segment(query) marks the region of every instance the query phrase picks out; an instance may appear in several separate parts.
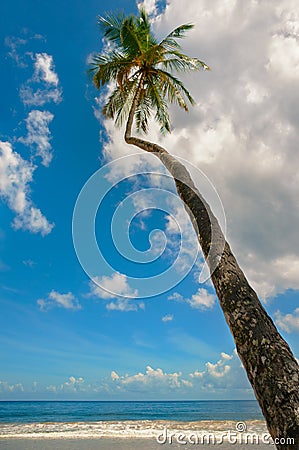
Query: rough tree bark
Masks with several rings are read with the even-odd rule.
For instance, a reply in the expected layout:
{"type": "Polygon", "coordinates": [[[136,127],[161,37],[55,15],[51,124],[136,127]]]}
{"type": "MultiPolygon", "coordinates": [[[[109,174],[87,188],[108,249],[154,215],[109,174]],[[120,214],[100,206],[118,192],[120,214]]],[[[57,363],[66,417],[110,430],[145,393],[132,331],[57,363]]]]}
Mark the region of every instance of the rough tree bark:
{"type": "Polygon", "coordinates": [[[183,202],[196,232],[204,255],[209,266],[213,283],[226,320],[234,338],[237,350],[264,416],[270,433],[278,450],[299,450],[299,367],[288,345],[277,330],[273,322],[264,309],[255,292],[251,287],[226,241],[219,224],[207,203],[196,188],[187,169],[161,146],[132,136],[131,132],[136,108],[143,84],[141,78],[129,115],[125,132],[125,141],[145,151],[153,153],[158,157],[174,178],[178,194],[183,202]],[[282,438],[293,438],[296,443],[278,442],[282,438]]]}

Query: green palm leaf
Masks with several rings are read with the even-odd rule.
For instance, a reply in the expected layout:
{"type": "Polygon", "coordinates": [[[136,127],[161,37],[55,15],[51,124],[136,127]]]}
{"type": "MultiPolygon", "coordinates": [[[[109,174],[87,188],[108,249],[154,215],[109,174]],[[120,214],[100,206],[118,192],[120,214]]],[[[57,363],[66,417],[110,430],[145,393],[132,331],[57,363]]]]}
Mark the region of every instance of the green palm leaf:
{"type": "Polygon", "coordinates": [[[188,103],[194,105],[194,100],[188,90],[183,83],[173,72],[185,72],[202,69],[210,69],[205,63],[197,58],[192,58],[182,53],[178,40],[184,38],[187,32],[193,28],[192,24],[181,25],[173,30],[159,43],[153,35],[148,17],[144,9],[140,9],[139,16],[107,13],[105,17],[100,17],[98,21],[106,39],[112,45],[107,47],[107,53],[95,56],[92,63],[93,82],[97,88],[101,89],[110,82],[115,82],[116,84],[103,109],[103,114],[108,118],[114,119],[117,126],[122,126],[129,118],[134,116],[137,131],[147,133],[149,120],[154,111],[155,120],[159,123],[162,134],[171,131],[170,121],[167,103],[174,103],[188,112],[188,103]]]}

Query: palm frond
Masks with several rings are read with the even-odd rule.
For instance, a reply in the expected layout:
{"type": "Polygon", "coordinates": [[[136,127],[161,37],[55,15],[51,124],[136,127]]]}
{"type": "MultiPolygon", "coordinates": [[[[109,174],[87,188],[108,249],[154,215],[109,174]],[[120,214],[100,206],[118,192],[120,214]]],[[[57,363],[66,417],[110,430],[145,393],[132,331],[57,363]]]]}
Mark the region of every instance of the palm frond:
{"type": "Polygon", "coordinates": [[[100,28],[103,32],[105,38],[109,41],[114,43],[120,47],[121,45],[120,34],[123,23],[126,17],[124,13],[122,12],[117,14],[107,13],[105,17],[98,17],[98,24],[100,28]]]}
{"type": "Polygon", "coordinates": [[[188,23],[189,24],[184,24],[176,28],[170,33],[168,35],[166,38],[166,39],[170,37],[171,38],[181,38],[185,37],[186,32],[194,28],[194,24],[188,23]]]}
{"type": "Polygon", "coordinates": [[[126,121],[128,118],[132,105],[136,92],[136,90],[138,85],[138,81],[136,78],[136,80],[128,83],[125,90],[123,94],[123,102],[121,107],[117,112],[115,116],[115,123],[117,127],[121,127],[126,121]]]}
{"type": "Polygon", "coordinates": [[[108,118],[113,119],[119,110],[122,109],[124,102],[124,95],[118,87],[117,86],[109,97],[105,105],[104,106],[102,111],[104,116],[108,118]]]}
{"type": "Polygon", "coordinates": [[[122,46],[126,54],[135,57],[142,53],[142,46],[136,25],[134,18],[131,16],[124,21],[123,26],[121,30],[121,38],[122,46]]]}
{"type": "Polygon", "coordinates": [[[132,56],[136,58],[137,57],[142,55],[157,42],[151,32],[148,17],[144,9],[141,9],[139,19],[133,16],[129,16],[123,23],[121,31],[121,42],[124,49],[125,53],[132,56]]]}
{"type": "Polygon", "coordinates": [[[132,68],[132,60],[120,53],[114,50],[115,51],[111,51],[109,55],[104,54],[104,55],[95,56],[91,65],[90,72],[94,73],[93,79],[95,86],[99,89],[109,82],[113,80],[118,80],[120,72],[121,74],[129,73],[132,68]]]}
{"type": "Polygon", "coordinates": [[[141,96],[141,97],[136,110],[135,115],[137,133],[142,131],[145,133],[149,132],[148,131],[148,123],[151,116],[151,105],[150,98],[146,95],[141,96]]]}
{"type": "Polygon", "coordinates": [[[164,99],[163,93],[160,88],[159,84],[155,78],[156,77],[151,77],[151,83],[149,83],[148,88],[149,97],[151,102],[152,109],[156,110],[155,118],[159,124],[161,133],[164,134],[168,131],[170,134],[171,129],[170,120],[168,112],[167,104],[164,99]]]}
{"type": "Polygon", "coordinates": [[[145,10],[141,8],[138,16],[126,16],[122,13],[116,15],[109,13],[104,17],[99,17],[99,24],[103,31],[105,37],[112,45],[109,52],[95,57],[90,70],[93,74],[93,81],[96,87],[100,89],[111,81],[117,83],[103,109],[103,113],[106,117],[114,119],[117,126],[121,126],[129,117],[129,113],[134,114],[135,123],[137,131],[146,133],[148,131],[149,119],[153,113],[162,133],[170,132],[171,128],[167,104],[172,103],[188,111],[188,103],[194,105],[194,100],[189,92],[180,79],[173,75],[173,72],[184,72],[202,69],[209,70],[208,66],[202,61],[197,58],[191,58],[183,53],[179,42],[193,26],[192,24],[183,24],[172,31],[159,43],[152,32],[149,20],[145,10]],[[138,90],[138,86],[143,88],[138,90]]]}
{"type": "Polygon", "coordinates": [[[206,70],[210,70],[209,66],[205,63],[197,58],[191,58],[178,52],[172,51],[170,54],[166,53],[165,58],[159,62],[166,70],[174,70],[178,72],[186,72],[192,70],[199,70],[201,69],[206,70]],[[166,57],[169,55],[170,57],[166,57]]]}
{"type": "MultiPolygon", "coordinates": [[[[173,75],[168,72],[167,72],[160,69],[156,72],[160,73],[161,78],[162,77],[166,80],[168,80],[164,82],[167,83],[178,91],[186,96],[191,105],[195,105],[195,101],[193,98],[190,93],[184,85],[182,81],[177,78],[173,75]]],[[[167,87],[166,90],[167,92],[167,87]]]]}
{"type": "Polygon", "coordinates": [[[185,33],[194,27],[194,25],[192,24],[185,24],[176,28],[163,39],[159,44],[167,50],[180,49],[181,49],[181,45],[175,40],[178,39],[183,38],[185,37],[185,33]]]}

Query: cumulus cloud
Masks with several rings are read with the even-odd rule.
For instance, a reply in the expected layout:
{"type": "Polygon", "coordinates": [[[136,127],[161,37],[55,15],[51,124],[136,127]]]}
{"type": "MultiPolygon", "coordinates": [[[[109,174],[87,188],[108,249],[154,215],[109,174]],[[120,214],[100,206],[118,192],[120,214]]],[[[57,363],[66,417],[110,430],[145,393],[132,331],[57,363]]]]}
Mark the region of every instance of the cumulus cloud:
{"type": "Polygon", "coordinates": [[[22,102],[27,105],[41,106],[52,101],[57,104],[62,101],[62,91],[56,88],[54,89],[45,88],[44,90],[39,88],[35,90],[30,86],[26,86],[22,86],[20,90],[20,95],[22,102]]]}
{"type": "Polygon", "coordinates": [[[73,393],[84,392],[85,390],[83,377],[79,377],[77,378],[73,376],[70,376],[67,381],[59,385],[50,385],[46,387],[46,391],[54,393],[73,393]]]}
{"type": "Polygon", "coordinates": [[[16,213],[16,216],[13,223],[14,228],[28,230],[34,233],[40,233],[43,235],[50,233],[54,225],[48,222],[45,216],[33,204],[30,198],[30,184],[33,179],[33,175],[35,168],[32,164],[22,158],[17,152],[13,151],[12,147],[10,143],[0,141],[0,196],[8,205],[10,209],[16,213]]]}
{"type": "Polygon", "coordinates": [[[206,362],[204,370],[197,370],[189,374],[195,388],[202,392],[208,391],[212,394],[218,392],[218,394],[223,391],[237,392],[251,394],[251,389],[241,362],[236,351],[229,355],[229,354],[222,352],[219,360],[215,362],[206,362]]]}
{"type": "Polygon", "coordinates": [[[67,294],[62,294],[54,290],[52,290],[48,295],[47,299],[38,299],[37,302],[41,311],[47,311],[55,307],[58,307],[74,311],[82,309],[82,307],[79,302],[71,292],[65,293],[67,294]]]}
{"type": "Polygon", "coordinates": [[[130,297],[134,297],[138,296],[138,291],[131,288],[128,283],[127,276],[123,274],[116,272],[111,277],[107,276],[99,277],[95,277],[93,282],[90,283],[91,291],[92,294],[101,298],[105,299],[109,299],[114,298],[117,296],[130,297]]]}
{"type": "Polygon", "coordinates": [[[283,79],[298,79],[299,73],[299,51],[298,44],[297,40],[298,36],[286,36],[277,34],[272,37],[269,52],[269,62],[267,68],[271,71],[276,72],[277,75],[283,79]]]}
{"type": "Polygon", "coordinates": [[[24,392],[24,388],[22,383],[11,384],[6,381],[0,381],[0,393],[3,394],[18,392],[24,392]]]}
{"type": "Polygon", "coordinates": [[[117,299],[116,301],[108,303],[106,306],[106,309],[112,311],[118,311],[125,312],[134,311],[138,311],[138,309],[145,309],[145,305],[143,302],[133,303],[127,299],[117,299]]]}
{"type": "MultiPolygon", "coordinates": [[[[233,0],[190,0],[186,3],[179,0],[167,1],[165,11],[157,13],[155,1],[149,0],[143,3],[149,13],[156,13],[153,23],[157,36],[161,37],[180,24],[192,21],[195,26],[183,43],[184,51],[189,55],[198,57],[210,65],[213,71],[181,76],[183,80],[197,101],[197,105],[186,114],[174,107],[170,108],[173,126],[172,134],[163,138],[159,135],[157,126],[151,124],[148,139],[160,143],[172,153],[185,158],[201,169],[212,181],[221,197],[226,213],[228,225],[228,240],[249,280],[262,299],[266,300],[288,289],[299,289],[298,266],[299,262],[298,235],[299,212],[298,136],[299,94],[296,84],[299,68],[298,32],[299,15],[295,0],[274,0],[270,2],[251,0],[240,2],[233,0]]],[[[110,141],[105,143],[104,156],[109,159],[134,151],[134,147],[126,146],[123,141],[123,130],[116,130],[112,121],[103,121],[110,141]]],[[[129,172],[135,168],[128,167],[123,170],[129,172]]]]}
{"type": "MultiPolygon", "coordinates": [[[[199,103],[186,115],[172,107],[173,132],[161,142],[172,153],[186,158],[202,169],[213,182],[223,201],[228,221],[228,238],[242,267],[262,298],[267,299],[289,288],[299,289],[299,278],[292,275],[299,262],[298,241],[299,204],[298,154],[299,140],[298,133],[299,93],[295,85],[299,67],[298,32],[298,13],[295,2],[291,0],[275,0],[271,3],[249,0],[246,4],[230,0],[224,1],[193,0],[183,3],[178,0],[168,1],[164,13],[159,15],[154,23],[157,35],[161,36],[181,23],[193,22],[195,27],[183,44],[187,54],[200,57],[211,66],[212,72],[205,72],[182,78],[199,103]]],[[[148,138],[157,139],[156,131],[152,130],[148,138]]]]}
{"type": "Polygon", "coordinates": [[[110,377],[112,382],[117,388],[119,392],[125,392],[136,391],[144,393],[153,393],[166,395],[174,391],[186,395],[186,398],[194,398],[199,395],[203,398],[222,398],[222,395],[228,392],[235,398],[246,397],[252,397],[252,392],[243,367],[237,355],[236,350],[231,354],[222,352],[219,360],[215,362],[209,361],[206,362],[203,370],[196,370],[190,374],[185,374],[181,371],[167,372],[160,368],[155,369],[151,366],[147,366],[145,371],[132,374],[121,375],[118,371],[113,370],[110,377]]]}
{"type": "Polygon", "coordinates": [[[26,39],[20,37],[8,36],[5,39],[5,44],[9,49],[8,55],[15,61],[18,67],[24,68],[33,64],[33,68],[34,72],[32,77],[28,79],[20,89],[20,95],[22,102],[26,105],[30,105],[41,106],[49,102],[60,103],[62,100],[62,90],[59,86],[59,80],[58,75],[55,70],[53,56],[45,52],[34,54],[24,50],[27,43],[32,40],[40,40],[44,37],[40,35],[35,35],[33,36],[26,36],[26,39]]]}
{"type": "MultiPolygon", "coordinates": [[[[34,54],[24,51],[22,56],[18,55],[17,48],[21,45],[27,44],[27,40],[13,37],[7,37],[5,41],[7,46],[11,49],[10,55],[15,59],[20,67],[25,67],[34,61],[34,72],[32,77],[28,79],[20,88],[19,94],[22,101],[26,106],[31,106],[40,107],[50,102],[59,103],[62,101],[62,90],[59,86],[59,79],[54,67],[53,56],[46,53],[38,53],[34,54]],[[22,62],[26,60],[26,64],[22,62]]],[[[26,119],[27,136],[17,139],[24,144],[30,147],[34,157],[41,157],[41,161],[44,166],[48,167],[52,159],[51,136],[49,125],[55,116],[50,112],[35,109],[30,111],[26,119]]],[[[40,39],[41,37],[37,35],[33,37],[29,37],[29,39],[40,39]]]]}
{"type": "Polygon", "coordinates": [[[25,61],[24,56],[19,54],[19,47],[25,45],[27,42],[27,40],[19,37],[11,36],[7,36],[5,39],[5,44],[10,50],[7,54],[16,62],[17,66],[21,67],[23,68],[27,66],[27,65],[25,61]]]}
{"type": "Polygon", "coordinates": [[[204,309],[202,310],[214,308],[213,307],[216,301],[216,297],[214,294],[210,294],[207,290],[203,288],[199,288],[197,292],[195,292],[197,293],[192,295],[191,299],[190,299],[186,301],[190,304],[191,308],[200,309],[204,309]]]}
{"type": "Polygon", "coordinates": [[[49,128],[49,123],[54,119],[54,115],[48,111],[33,110],[30,111],[26,120],[27,136],[24,138],[20,138],[19,141],[25,144],[30,146],[33,150],[34,156],[40,156],[42,160],[42,164],[47,167],[48,167],[52,159],[52,148],[50,142],[51,138],[51,134],[49,128]]]}
{"type": "Polygon", "coordinates": [[[132,375],[126,375],[122,376],[118,375],[115,371],[112,371],[111,376],[112,381],[116,382],[120,386],[130,386],[138,388],[138,386],[161,387],[164,385],[171,389],[179,388],[183,385],[187,385],[184,383],[182,383],[182,372],[165,373],[161,368],[154,369],[150,366],[147,366],[145,373],[140,372],[136,374],[132,375]]]}
{"type": "Polygon", "coordinates": [[[174,293],[169,296],[168,295],[168,300],[173,300],[181,302],[185,300],[184,299],[182,295],[176,292],[174,292],[174,293]]]}
{"type": "Polygon", "coordinates": [[[26,105],[42,106],[46,103],[53,102],[57,104],[62,101],[62,89],[58,86],[59,82],[58,76],[54,68],[53,56],[46,53],[38,53],[31,56],[34,61],[34,72],[33,77],[28,80],[20,89],[20,95],[22,102],[26,105]]]}
{"type": "Polygon", "coordinates": [[[37,81],[42,80],[50,84],[57,86],[59,81],[57,73],[55,72],[53,59],[52,55],[50,55],[46,53],[37,53],[35,56],[35,62],[34,66],[35,70],[34,76],[37,81]]]}
{"type": "Polygon", "coordinates": [[[138,4],[138,8],[144,8],[149,15],[153,15],[156,14],[157,10],[156,4],[156,0],[144,0],[143,2],[139,2],[138,4]]]}
{"type": "Polygon", "coordinates": [[[95,381],[90,381],[84,376],[70,376],[64,381],[57,383],[52,383],[46,386],[36,381],[30,386],[23,385],[21,382],[13,383],[6,381],[0,381],[0,394],[13,398],[15,393],[32,394],[32,392],[43,394],[50,398],[58,396],[82,394],[85,398],[99,394],[112,395],[117,394],[117,398],[127,398],[132,399],[132,395],[137,395],[139,399],[174,398],[195,398],[212,399],[227,398],[227,394],[232,398],[253,398],[252,390],[246,377],[244,369],[235,350],[230,354],[222,352],[218,360],[208,360],[201,370],[195,370],[190,373],[185,373],[181,370],[168,370],[148,364],[145,370],[122,374],[117,370],[111,370],[109,378],[105,377],[95,381]]]}
{"type": "Polygon", "coordinates": [[[138,289],[131,289],[126,275],[117,272],[111,275],[113,276],[94,277],[90,284],[90,295],[96,297],[106,300],[109,299],[114,299],[114,301],[106,304],[106,309],[110,310],[126,312],[131,311],[135,311],[146,308],[143,302],[130,301],[130,299],[138,297],[138,289]]]}
{"type": "Polygon", "coordinates": [[[212,309],[215,304],[216,300],[216,296],[215,295],[208,292],[207,289],[203,288],[198,288],[197,292],[196,293],[192,295],[191,299],[187,298],[185,299],[182,295],[177,292],[175,292],[169,296],[168,295],[168,300],[172,300],[180,302],[189,304],[192,308],[202,310],[212,309]]]}
{"type": "Polygon", "coordinates": [[[277,326],[282,330],[288,333],[297,332],[299,332],[299,308],[297,308],[292,312],[294,313],[282,314],[278,309],[274,315],[277,326]]]}
{"type": "Polygon", "coordinates": [[[206,362],[206,369],[202,372],[195,371],[195,372],[190,374],[191,378],[197,377],[198,378],[202,378],[208,375],[209,377],[209,375],[213,378],[221,378],[225,376],[231,369],[230,365],[226,363],[234,357],[225,353],[221,353],[221,359],[214,364],[210,362],[206,362]]]}

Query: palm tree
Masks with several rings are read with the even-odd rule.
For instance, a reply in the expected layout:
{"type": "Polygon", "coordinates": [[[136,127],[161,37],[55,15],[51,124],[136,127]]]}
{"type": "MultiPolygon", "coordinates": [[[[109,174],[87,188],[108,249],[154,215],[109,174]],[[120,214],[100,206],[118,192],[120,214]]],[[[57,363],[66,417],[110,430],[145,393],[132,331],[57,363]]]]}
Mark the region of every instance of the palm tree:
{"type": "Polygon", "coordinates": [[[288,345],[278,332],[273,322],[264,309],[237,262],[208,204],[195,187],[186,168],[161,146],[132,135],[133,122],[138,132],[147,132],[150,118],[153,113],[162,133],[170,132],[171,128],[167,107],[168,103],[175,103],[187,112],[189,104],[195,104],[192,96],[182,83],[173,73],[209,68],[203,61],[183,55],[179,41],[192,27],[191,23],[179,26],[159,42],[152,33],[148,16],[142,8],[138,16],[120,14],[116,15],[110,14],[99,18],[99,24],[109,45],[106,52],[94,57],[92,68],[94,85],[100,90],[109,83],[114,82],[114,88],[103,109],[104,116],[115,120],[116,126],[126,125],[124,138],[126,142],[148,152],[154,153],[162,162],[174,178],[178,194],[183,202],[197,234],[202,250],[210,269],[212,281],[227,322],[233,335],[237,350],[266,420],[269,431],[273,439],[286,438],[295,438],[295,443],[283,443],[275,442],[278,449],[299,449],[299,367],[288,345]]]}

